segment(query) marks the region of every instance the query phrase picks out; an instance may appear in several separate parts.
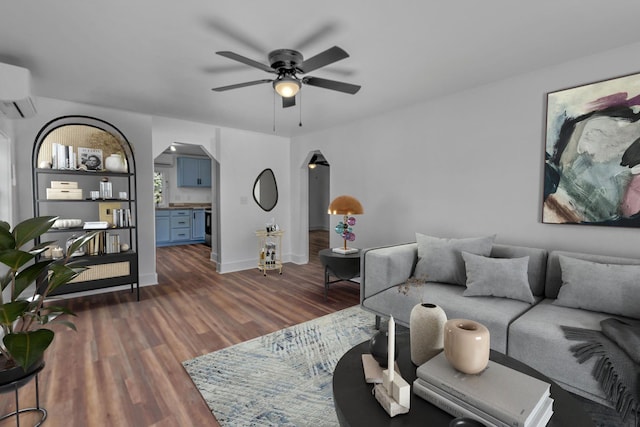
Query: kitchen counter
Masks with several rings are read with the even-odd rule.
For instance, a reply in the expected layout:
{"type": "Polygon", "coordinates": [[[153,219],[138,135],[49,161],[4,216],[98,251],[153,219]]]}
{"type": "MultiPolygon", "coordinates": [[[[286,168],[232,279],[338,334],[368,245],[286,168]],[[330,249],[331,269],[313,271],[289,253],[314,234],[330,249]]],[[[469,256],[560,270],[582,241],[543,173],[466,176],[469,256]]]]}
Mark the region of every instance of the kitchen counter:
{"type": "Polygon", "coordinates": [[[211,203],[173,203],[166,207],[158,207],[154,208],[158,211],[163,210],[191,209],[211,209],[211,203]]]}

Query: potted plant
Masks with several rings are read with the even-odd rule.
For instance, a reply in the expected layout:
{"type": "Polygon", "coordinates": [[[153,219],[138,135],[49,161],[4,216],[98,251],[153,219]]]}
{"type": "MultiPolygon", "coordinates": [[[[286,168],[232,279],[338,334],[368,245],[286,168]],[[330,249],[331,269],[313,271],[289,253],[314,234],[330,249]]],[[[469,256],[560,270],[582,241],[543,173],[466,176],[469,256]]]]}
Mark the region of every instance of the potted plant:
{"type": "Polygon", "coordinates": [[[62,259],[46,259],[40,256],[52,242],[42,242],[27,250],[22,248],[44,234],[52,227],[57,217],[47,216],[28,219],[19,223],[12,231],[8,223],[0,220],[0,261],[4,266],[0,272],[0,334],[2,338],[0,345],[0,384],[5,384],[25,376],[42,366],[44,353],[54,339],[54,332],[45,326],[54,321],[65,324],[75,330],[73,323],[58,319],[57,316],[74,313],[63,307],[44,303],[51,292],[78,276],[85,268],[76,266],[70,256],[95,236],[95,232],[86,234],[70,245],[62,259]],[[26,298],[22,295],[33,290],[31,296],[26,298]]]}

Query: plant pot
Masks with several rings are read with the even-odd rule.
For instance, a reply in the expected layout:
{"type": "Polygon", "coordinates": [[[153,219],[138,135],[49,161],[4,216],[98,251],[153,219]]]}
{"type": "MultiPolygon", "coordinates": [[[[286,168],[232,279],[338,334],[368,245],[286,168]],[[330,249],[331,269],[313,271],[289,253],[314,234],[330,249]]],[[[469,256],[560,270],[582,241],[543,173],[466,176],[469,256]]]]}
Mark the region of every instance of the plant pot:
{"type": "Polygon", "coordinates": [[[490,345],[490,335],[488,329],[483,325],[476,321],[464,319],[451,319],[446,322],[444,328],[444,349],[445,355],[450,364],[456,369],[461,372],[469,374],[477,374],[486,368],[489,359],[490,345]]]}
{"type": "Polygon", "coordinates": [[[32,376],[44,366],[44,360],[42,359],[35,363],[26,371],[21,367],[17,366],[14,362],[7,359],[2,355],[0,355],[0,387],[22,379],[28,379],[32,376]]]}
{"type": "Polygon", "coordinates": [[[447,317],[443,309],[434,304],[424,303],[413,307],[410,314],[410,340],[411,360],[416,365],[421,365],[442,351],[444,344],[444,327],[447,317]]]}
{"type": "MultiPolygon", "coordinates": [[[[379,331],[371,338],[370,343],[369,349],[372,356],[378,363],[382,368],[386,368],[388,364],[388,331],[379,331]]],[[[397,343],[394,347],[394,360],[396,360],[398,356],[398,348],[397,343]]]]}

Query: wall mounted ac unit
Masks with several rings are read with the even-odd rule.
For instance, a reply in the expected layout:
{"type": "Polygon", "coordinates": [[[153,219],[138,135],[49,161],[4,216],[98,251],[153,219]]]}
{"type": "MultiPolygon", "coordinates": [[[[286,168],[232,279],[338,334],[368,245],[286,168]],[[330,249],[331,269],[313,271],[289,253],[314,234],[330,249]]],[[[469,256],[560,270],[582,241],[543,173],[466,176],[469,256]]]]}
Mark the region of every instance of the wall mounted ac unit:
{"type": "Polygon", "coordinates": [[[8,64],[0,63],[0,111],[9,118],[27,118],[36,115],[36,109],[34,101],[31,95],[31,75],[28,69],[8,64]]]}
{"type": "Polygon", "coordinates": [[[154,165],[157,166],[173,166],[174,164],[174,157],[176,157],[170,154],[162,153],[159,155],[154,160],[154,165]]]}

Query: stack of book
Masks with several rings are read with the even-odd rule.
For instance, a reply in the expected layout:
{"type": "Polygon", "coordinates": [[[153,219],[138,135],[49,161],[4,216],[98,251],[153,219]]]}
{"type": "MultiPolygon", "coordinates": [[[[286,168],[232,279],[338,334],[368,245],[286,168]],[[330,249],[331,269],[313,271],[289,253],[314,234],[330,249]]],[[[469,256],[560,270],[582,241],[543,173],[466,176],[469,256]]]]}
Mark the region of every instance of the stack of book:
{"type": "Polygon", "coordinates": [[[112,224],[116,227],[129,227],[133,226],[132,221],[131,212],[129,208],[118,208],[116,209],[112,209],[112,217],[113,219],[112,224]]]}
{"type": "Polygon", "coordinates": [[[441,353],[423,364],[416,370],[417,378],[413,385],[413,390],[416,395],[456,417],[467,417],[475,419],[490,427],[533,427],[546,426],[553,413],[553,400],[550,396],[550,384],[490,360],[486,369],[478,375],[470,375],[459,372],[450,365],[442,351],[441,353]]]}
{"type": "Polygon", "coordinates": [[[87,242],[86,251],[87,255],[99,255],[121,253],[120,238],[118,234],[106,232],[98,232],[92,239],[87,242]]]}

